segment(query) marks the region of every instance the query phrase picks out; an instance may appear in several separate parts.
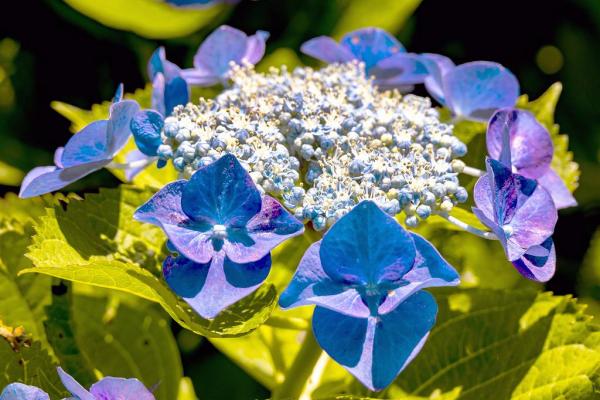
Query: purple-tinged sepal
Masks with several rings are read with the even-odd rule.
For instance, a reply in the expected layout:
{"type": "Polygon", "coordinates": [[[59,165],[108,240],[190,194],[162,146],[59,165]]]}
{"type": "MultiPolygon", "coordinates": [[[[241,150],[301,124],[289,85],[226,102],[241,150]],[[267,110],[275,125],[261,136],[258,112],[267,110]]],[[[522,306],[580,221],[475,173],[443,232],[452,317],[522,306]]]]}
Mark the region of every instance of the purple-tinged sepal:
{"type": "Polygon", "coordinates": [[[222,25],[208,36],[200,46],[194,58],[194,68],[183,70],[183,76],[189,85],[204,86],[210,86],[227,81],[232,63],[240,65],[247,63],[254,65],[260,61],[264,55],[266,43],[270,33],[263,31],[257,31],[255,35],[249,36],[239,30],[226,25],[222,25]]]}
{"type": "Polygon", "coordinates": [[[27,385],[20,383],[16,382],[8,385],[4,388],[0,394],[0,400],[51,400],[48,394],[42,390],[34,386],[27,385]]]}
{"type": "Polygon", "coordinates": [[[549,192],[553,199],[557,209],[570,207],[578,204],[560,177],[552,170],[551,163],[553,156],[554,148],[550,134],[546,128],[537,121],[534,115],[527,111],[513,108],[505,108],[497,111],[492,117],[488,125],[486,140],[488,153],[491,158],[498,160],[511,167],[513,171],[528,178],[535,179],[549,192]]]}
{"type": "Polygon", "coordinates": [[[475,205],[473,211],[478,218],[495,233],[503,246],[507,257],[523,275],[530,279],[545,282],[551,278],[555,267],[554,247],[549,245],[558,217],[556,208],[550,195],[545,189],[534,180],[512,173],[511,169],[499,161],[487,158],[488,172],[477,181],[474,191],[475,205]],[[524,272],[526,268],[533,269],[529,274],[524,272]]]}
{"type": "Polygon", "coordinates": [[[459,275],[426,240],[417,235],[409,233],[371,201],[363,201],[333,225],[320,241],[313,244],[305,253],[292,280],[280,297],[280,304],[284,309],[311,304],[317,305],[313,318],[313,328],[317,341],[328,354],[372,390],[381,390],[391,383],[420,350],[435,321],[437,307],[432,296],[419,290],[427,287],[440,286],[453,286],[459,284],[459,275]]]}
{"type": "Polygon", "coordinates": [[[175,107],[179,105],[185,105],[189,100],[189,88],[184,78],[183,78],[181,69],[176,65],[166,59],[165,49],[160,46],[152,55],[148,63],[148,74],[153,84],[152,101],[152,108],[157,111],[164,117],[170,115],[175,107]]]}

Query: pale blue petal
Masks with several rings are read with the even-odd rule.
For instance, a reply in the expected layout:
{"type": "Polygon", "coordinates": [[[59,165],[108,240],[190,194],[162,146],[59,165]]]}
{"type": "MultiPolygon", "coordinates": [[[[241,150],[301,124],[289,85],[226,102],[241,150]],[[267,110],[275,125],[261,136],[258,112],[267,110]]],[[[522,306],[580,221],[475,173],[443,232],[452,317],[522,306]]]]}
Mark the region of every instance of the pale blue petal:
{"type": "Polygon", "coordinates": [[[529,279],[540,282],[546,282],[552,278],[555,272],[556,266],[556,258],[555,247],[552,238],[549,238],[539,245],[534,246],[528,249],[526,253],[519,259],[512,262],[513,264],[522,275],[529,279]]]}
{"type": "Polygon", "coordinates": [[[110,115],[107,126],[108,144],[108,151],[111,157],[117,154],[125,145],[129,139],[131,134],[130,124],[133,117],[140,109],[139,105],[136,101],[130,100],[124,100],[112,105],[110,111],[110,115]]]}
{"type": "Polygon", "coordinates": [[[334,224],[324,236],[320,252],[323,269],[333,279],[339,282],[345,282],[362,285],[400,282],[404,274],[412,268],[416,254],[415,246],[413,240],[407,231],[399,225],[397,221],[379,209],[373,201],[363,201],[356,206],[345,216],[334,224]]]}
{"type": "Polygon", "coordinates": [[[63,169],[52,166],[37,167],[30,171],[25,177],[22,183],[19,195],[22,198],[28,198],[52,192],[63,188],[70,184],[95,171],[99,170],[108,164],[111,160],[106,160],[97,162],[85,164],[63,169]]]}
{"type": "Polygon", "coordinates": [[[429,293],[421,291],[414,294],[396,307],[393,311],[380,317],[358,318],[347,316],[320,307],[316,308],[313,317],[313,328],[317,341],[330,357],[340,364],[371,390],[380,390],[388,386],[421,350],[429,333],[435,322],[437,311],[437,306],[433,297],[429,293]]]}
{"type": "Polygon", "coordinates": [[[443,90],[446,102],[451,111],[457,116],[478,121],[487,121],[496,109],[514,106],[519,94],[519,85],[517,79],[508,69],[497,63],[480,61],[463,64],[454,68],[444,75],[443,82],[443,90]]]}
{"type": "Polygon", "coordinates": [[[429,53],[421,54],[421,61],[428,71],[429,75],[424,80],[425,87],[430,95],[442,105],[446,104],[443,86],[443,76],[448,72],[455,67],[454,63],[447,57],[437,54],[429,53]]]}
{"type": "Polygon", "coordinates": [[[411,85],[423,83],[424,79],[428,76],[428,72],[421,60],[420,56],[410,53],[399,53],[380,61],[372,68],[370,72],[375,78],[375,84],[383,89],[398,88],[404,87],[411,85]]]}
{"type": "Polygon", "coordinates": [[[244,32],[226,25],[223,25],[217,29],[206,38],[199,48],[194,58],[194,67],[206,71],[211,71],[214,76],[224,77],[228,72],[230,68],[230,62],[240,63],[246,53],[248,37],[244,32]]]}
{"type": "Polygon", "coordinates": [[[255,35],[249,36],[247,42],[246,51],[243,57],[243,60],[251,64],[255,64],[259,62],[263,57],[265,53],[266,41],[270,36],[269,32],[258,30],[255,35]]]}
{"type": "Polygon", "coordinates": [[[0,394],[0,400],[51,400],[48,394],[42,390],[34,386],[31,386],[20,383],[12,383],[7,386],[4,389],[0,394]]]}
{"type": "Polygon", "coordinates": [[[82,164],[96,162],[112,158],[112,154],[109,149],[108,130],[108,120],[99,120],[91,123],[85,127],[80,131],[71,137],[64,147],[61,158],[61,165],[65,168],[81,165],[82,164]]]}
{"type": "Polygon", "coordinates": [[[554,170],[549,167],[545,174],[538,178],[538,183],[548,191],[552,197],[552,198],[557,209],[560,209],[577,206],[577,202],[572,194],[563,181],[554,170]]]}

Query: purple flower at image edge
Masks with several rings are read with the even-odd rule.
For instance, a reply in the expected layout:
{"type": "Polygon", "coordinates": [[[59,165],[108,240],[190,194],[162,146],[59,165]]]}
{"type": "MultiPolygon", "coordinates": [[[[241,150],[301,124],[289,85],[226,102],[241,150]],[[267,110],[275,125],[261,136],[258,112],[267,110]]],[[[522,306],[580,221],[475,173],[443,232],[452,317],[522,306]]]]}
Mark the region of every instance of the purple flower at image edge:
{"type": "Polygon", "coordinates": [[[263,31],[258,31],[253,35],[249,36],[239,30],[226,25],[223,25],[210,34],[200,46],[193,60],[194,68],[182,70],[182,75],[190,85],[203,86],[210,86],[227,81],[232,62],[239,65],[246,63],[254,65],[261,60],[265,52],[266,41],[270,33],[263,31]]]}
{"type": "Polygon", "coordinates": [[[0,400],[51,400],[48,394],[42,390],[34,386],[31,386],[20,383],[12,383],[8,385],[4,388],[0,394],[0,400]]]}
{"type": "Polygon", "coordinates": [[[470,62],[456,66],[449,58],[436,54],[420,54],[420,59],[428,72],[428,76],[424,79],[425,86],[431,96],[442,105],[447,107],[455,117],[482,122],[486,122],[497,109],[514,106],[519,95],[519,84],[517,79],[508,69],[497,63],[485,61],[470,62]]]}
{"type": "Polygon", "coordinates": [[[234,156],[228,154],[213,163],[198,170],[189,181],[181,180],[168,184],[136,211],[134,219],[160,226],[168,237],[170,246],[180,255],[176,257],[169,257],[164,261],[163,274],[168,285],[204,318],[212,318],[225,308],[251,293],[266,279],[271,267],[270,251],[284,240],[303,233],[304,225],[282,207],[276,200],[259,192],[248,173],[234,156]]]}
{"type": "Polygon", "coordinates": [[[488,172],[477,181],[474,191],[474,198],[476,206],[473,211],[480,221],[494,232],[502,244],[508,259],[523,276],[534,281],[545,282],[552,278],[556,264],[555,248],[551,237],[558,218],[557,210],[549,193],[534,180],[512,173],[511,169],[499,161],[488,158],[486,162],[488,172]]]}
{"type": "Polygon", "coordinates": [[[407,53],[403,45],[393,36],[381,29],[369,27],[357,30],[344,35],[339,43],[327,36],[316,37],[304,43],[300,48],[303,53],[327,63],[344,63],[356,60],[364,63],[366,73],[375,77],[375,83],[384,88],[395,88],[408,89],[414,84],[422,83],[428,73],[417,54],[407,53]]]}
{"type": "Polygon", "coordinates": [[[437,306],[432,295],[420,289],[439,286],[456,286],[459,282],[459,275],[441,256],[431,244],[419,235],[407,231],[371,201],[363,201],[333,225],[321,240],[311,245],[304,255],[292,280],[280,297],[280,304],[284,309],[311,304],[316,305],[313,317],[313,331],[319,344],[329,356],[345,368],[371,390],[380,390],[388,386],[421,350],[436,320],[437,306]]]}
{"type": "Polygon", "coordinates": [[[54,155],[54,166],[36,167],[27,174],[22,182],[19,197],[24,198],[33,197],[58,190],[83,177],[108,165],[114,157],[126,144],[131,134],[130,121],[139,109],[139,105],[133,100],[121,100],[122,88],[118,88],[115,98],[116,102],[111,105],[109,120],[94,121],[70,138],[66,145],[57,149],[54,155]]]}
{"type": "Polygon", "coordinates": [[[165,2],[172,5],[177,7],[190,8],[202,8],[213,5],[218,4],[236,4],[241,0],[165,0],[165,2]]]}
{"type": "Polygon", "coordinates": [[[111,377],[106,377],[91,386],[89,391],[84,388],[70,375],[59,367],[58,372],[60,379],[67,391],[78,400],[116,400],[125,399],[148,400],[155,400],[154,395],[138,379],[132,378],[128,379],[111,377]]]}
{"type": "Polygon", "coordinates": [[[550,134],[546,128],[537,121],[534,115],[527,111],[510,108],[506,108],[497,111],[489,121],[486,138],[488,154],[491,158],[502,161],[505,165],[510,165],[513,171],[528,178],[537,180],[539,184],[547,190],[552,197],[557,209],[576,206],[577,202],[562,180],[551,167],[551,163],[554,152],[554,148],[550,134]]]}

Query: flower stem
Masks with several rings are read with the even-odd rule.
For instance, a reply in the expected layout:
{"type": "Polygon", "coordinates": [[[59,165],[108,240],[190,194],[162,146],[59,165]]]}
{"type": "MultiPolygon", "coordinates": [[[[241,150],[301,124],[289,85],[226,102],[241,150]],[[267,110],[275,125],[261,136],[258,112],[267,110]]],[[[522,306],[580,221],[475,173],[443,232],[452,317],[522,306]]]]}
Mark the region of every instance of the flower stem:
{"type": "Polygon", "coordinates": [[[489,240],[498,240],[498,237],[492,232],[488,231],[484,231],[474,227],[446,213],[438,213],[438,215],[444,218],[456,226],[468,232],[489,240]]]}
{"type": "Polygon", "coordinates": [[[291,365],[286,372],[284,381],[273,391],[271,400],[310,400],[310,394],[317,386],[323,373],[327,358],[323,361],[323,352],[316,340],[310,325],[306,331],[306,335],[298,353],[291,365]]]}
{"type": "Polygon", "coordinates": [[[486,172],[477,168],[466,166],[465,166],[462,171],[462,173],[468,175],[476,177],[478,177],[482,176],[486,174],[486,172]]]}

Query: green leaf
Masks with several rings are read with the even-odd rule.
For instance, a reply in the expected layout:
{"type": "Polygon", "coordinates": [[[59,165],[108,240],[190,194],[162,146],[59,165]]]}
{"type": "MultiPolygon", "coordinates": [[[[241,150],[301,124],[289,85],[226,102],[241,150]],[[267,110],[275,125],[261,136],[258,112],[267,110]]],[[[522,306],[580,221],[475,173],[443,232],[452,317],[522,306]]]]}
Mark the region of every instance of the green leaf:
{"type": "Polygon", "coordinates": [[[88,362],[104,376],[136,377],[150,388],[155,387],[154,394],[158,400],[171,400],[177,397],[182,376],[182,366],[177,346],[169,325],[169,319],[151,303],[139,300],[134,302],[120,301],[115,302],[112,296],[104,296],[96,290],[93,296],[76,294],[72,299],[71,312],[74,331],[79,350],[88,362]]]}
{"type": "Polygon", "coordinates": [[[183,377],[180,382],[179,388],[179,392],[176,400],[198,400],[194,390],[193,384],[190,378],[186,377],[183,377]]]}
{"type": "Polygon", "coordinates": [[[276,303],[277,293],[273,285],[264,285],[257,291],[225,310],[216,318],[210,321],[202,318],[172,292],[161,277],[161,264],[166,254],[165,237],[160,229],[151,225],[138,223],[133,218],[134,210],[152,195],[151,191],[123,186],[117,189],[101,189],[99,194],[87,194],[84,201],[72,202],[64,209],[58,206],[52,207],[36,226],[37,233],[27,255],[36,267],[24,269],[23,273],[35,272],[53,276],[63,279],[126,292],[160,304],[180,325],[201,335],[218,337],[243,335],[256,328],[267,319],[276,303]]]}
{"type": "MultiPolygon", "coordinates": [[[[107,101],[99,104],[93,104],[90,110],[86,110],[58,101],[54,101],[50,104],[52,108],[71,122],[71,131],[76,134],[87,125],[95,121],[108,118],[111,102],[107,101]]],[[[158,169],[154,163],[143,170],[134,178],[132,183],[138,186],[143,187],[161,188],[166,184],[171,182],[177,179],[177,171],[173,168],[166,168],[158,169]]],[[[142,108],[147,108],[151,107],[151,98],[152,86],[148,85],[143,89],[138,89],[132,94],[125,94],[125,98],[134,100],[138,102],[142,108]]],[[[131,138],[126,145],[113,160],[117,163],[126,163],[126,155],[131,151],[137,149],[133,138],[131,138]]],[[[112,168],[108,170],[125,183],[126,181],[125,174],[123,170],[112,168]]]]}
{"type": "Polygon", "coordinates": [[[578,292],[580,296],[590,297],[595,300],[600,300],[600,229],[597,229],[591,241],[579,272],[578,283],[578,292]]]}
{"type": "Polygon", "coordinates": [[[0,338],[0,369],[3,371],[0,375],[0,388],[4,388],[7,385],[14,382],[19,382],[39,387],[50,395],[52,399],[64,398],[67,394],[64,389],[58,377],[56,370],[57,366],[52,360],[46,351],[44,350],[39,342],[33,342],[32,346],[22,348],[19,352],[15,352],[8,343],[0,338]]]}
{"type": "Polygon", "coordinates": [[[0,220],[0,320],[8,325],[24,327],[27,333],[42,344],[45,349],[49,349],[43,325],[45,318],[44,308],[50,301],[50,289],[51,279],[46,276],[30,276],[16,277],[22,268],[31,267],[31,262],[24,255],[34,233],[31,225],[24,225],[16,221],[7,221],[1,218],[0,220]]]}
{"type": "MultiPolygon", "coordinates": [[[[52,287],[52,303],[46,307],[46,312],[47,318],[45,322],[45,326],[47,338],[61,367],[72,375],[79,383],[85,387],[90,387],[96,380],[92,366],[82,353],[78,345],[73,329],[73,323],[71,313],[71,285],[67,285],[61,284],[52,287]]],[[[101,347],[102,342],[98,342],[96,346],[101,347]]]]}
{"type": "Polygon", "coordinates": [[[368,26],[375,26],[396,34],[403,27],[407,20],[414,12],[421,2],[421,0],[374,0],[370,1],[358,0],[347,0],[340,2],[344,8],[333,33],[334,37],[339,38],[348,32],[368,26]]]}
{"type": "Polygon", "coordinates": [[[19,186],[25,174],[21,170],[10,165],[0,161],[0,185],[15,186],[19,186]]]}
{"type": "Polygon", "coordinates": [[[554,119],[555,109],[562,90],[562,84],[559,82],[553,84],[550,88],[537,99],[529,102],[528,96],[524,95],[519,98],[517,102],[517,107],[531,111],[542,124],[547,128],[551,135],[554,145],[554,155],[551,166],[554,171],[557,172],[572,193],[578,187],[580,172],[578,164],[573,161],[573,153],[568,150],[568,136],[564,134],[560,134],[559,125],[555,124],[554,119]]]}
{"type": "Polygon", "coordinates": [[[554,399],[589,400],[598,398],[600,378],[599,330],[590,321],[590,317],[583,313],[583,308],[568,296],[560,297],[528,290],[503,291],[485,290],[446,290],[436,290],[436,296],[439,306],[438,320],[422,351],[394,383],[408,394],[425,396],[436,390],[449,391],[461,385],[461,392],[457,399],[554,399]]]}
{"type": "Polygon", "coordinates": [[[156,39],[166,39],[184,36],[194,32],[204,26],[209,24],[227,8],[220,5],[197,9],[172,7],[164,1],[148,0],[104,0],[100,2],[81,0],[65,0],[65,2],[83,14],[109,27],[133,32],[144,37],[156,39]]]}

